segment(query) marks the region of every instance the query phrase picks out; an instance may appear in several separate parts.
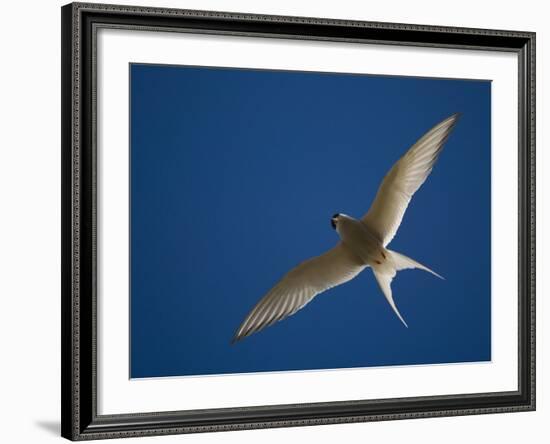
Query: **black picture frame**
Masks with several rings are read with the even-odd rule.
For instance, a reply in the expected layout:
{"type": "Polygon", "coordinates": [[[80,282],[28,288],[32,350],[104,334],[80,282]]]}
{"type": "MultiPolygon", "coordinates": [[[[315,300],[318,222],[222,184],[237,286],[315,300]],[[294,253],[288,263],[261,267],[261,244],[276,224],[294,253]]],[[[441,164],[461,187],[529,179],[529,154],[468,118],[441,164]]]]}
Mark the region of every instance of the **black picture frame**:
{"type": "Polygon", "coordinates": [[[522,411],[535,410],[535,33],[311,18],[275,16],[79,3],[62,6],[61,61],[62,101],[62,304],[62,437],[77,440],[293,426],[522,411]],[[97,27],[192,32],[363,43],[369,43],[514,52],[518,57],[519,75],[518,202],[519,226],[518,309],[518,391],[339,402],[109,415],[97,415],[96,342],[96,178],[97,174],[95,126],[95,40],[97,27]]]}

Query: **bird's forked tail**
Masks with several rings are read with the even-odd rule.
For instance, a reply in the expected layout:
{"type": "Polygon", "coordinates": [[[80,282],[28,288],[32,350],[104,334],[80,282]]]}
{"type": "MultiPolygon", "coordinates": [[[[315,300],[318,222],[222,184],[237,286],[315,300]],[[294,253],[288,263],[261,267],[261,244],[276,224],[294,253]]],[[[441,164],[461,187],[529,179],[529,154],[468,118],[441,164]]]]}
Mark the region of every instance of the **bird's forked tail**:
{"type": "Polygon", "coordinates": [[[398,317],[407,328],[408,326],[397,308],[392,296],[391,283],[397,272],[404,269],[420,269],[428,272],[444,280],[444,278],[427,267],[408,257],[399,253],[387,249],[389,255],[384,263],[380,265],[372,265],[374,275],[382,291],[388,302],[398,317]]]}

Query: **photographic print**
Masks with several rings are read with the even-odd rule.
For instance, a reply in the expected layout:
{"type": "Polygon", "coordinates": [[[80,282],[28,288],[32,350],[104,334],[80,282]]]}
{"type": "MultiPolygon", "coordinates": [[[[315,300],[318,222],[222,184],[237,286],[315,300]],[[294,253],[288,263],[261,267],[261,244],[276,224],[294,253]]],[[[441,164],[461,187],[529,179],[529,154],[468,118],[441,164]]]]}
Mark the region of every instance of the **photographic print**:
{"type": "Polygon", "coordinates": [[[61,435],[72,440],[113,438],[527,411],[535,410],[535,36],[533,32],[206,11],[74,3],[62,7],[62,126],[61,435]]]}
{"type": "Polygon", "coordinates": [[[130,378],[141,378],[482,362],[491,360],[491,82],[487,80],[428,78],[131,63],[130,68],[130,378]]]}

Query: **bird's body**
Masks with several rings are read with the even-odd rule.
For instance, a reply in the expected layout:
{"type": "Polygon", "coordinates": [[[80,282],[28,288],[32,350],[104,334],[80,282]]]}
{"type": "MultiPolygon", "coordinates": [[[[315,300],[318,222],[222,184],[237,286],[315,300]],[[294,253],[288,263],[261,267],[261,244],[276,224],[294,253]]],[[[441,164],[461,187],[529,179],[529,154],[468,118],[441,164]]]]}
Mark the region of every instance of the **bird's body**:
{"type": "Polygon", "coordinates": [[[386,262],[387,258],[386,250],[381,242],[365,223],[344,214],[334,215],[339,219],[335,228],[345,246],[351,251],[366,265],[382,264],[386,262]]]}
{"type": "Polygon", "coordinates": [[[406,327],[407,325],[395,305],[390,285],[397,271],[410,268],[421,269],[441,278],[438,274],[421,264],[401,254],[386,248],[396,234],[412,196],[428,177],[448,137],[458,118],[458,114],[454,114],[434,127],[418,140],[390,170],[385,177],[369,210],[360,220],[344,214],[335,214],[330,222],[341,239],[335,247],[321,255],[305,261],[286,274],[254,307],[236,332],[233,341],[237,341],[297,312],[317,295],[331,288],[351,280],[369,266],[372,270],[380,288],[393,310],[406,327]]]}

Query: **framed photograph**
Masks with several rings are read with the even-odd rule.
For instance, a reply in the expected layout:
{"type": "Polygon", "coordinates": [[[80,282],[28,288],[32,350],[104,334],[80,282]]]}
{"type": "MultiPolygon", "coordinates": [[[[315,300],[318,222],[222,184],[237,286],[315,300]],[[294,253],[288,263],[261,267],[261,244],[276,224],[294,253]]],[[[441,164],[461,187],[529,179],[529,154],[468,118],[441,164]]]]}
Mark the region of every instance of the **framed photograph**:
{"type": "Polygon", "coordinates": [[[523,411],[535,409],[535,34],[526,32],[74,3],[62,9],[62,436],[76,440],[523,411]]]}

